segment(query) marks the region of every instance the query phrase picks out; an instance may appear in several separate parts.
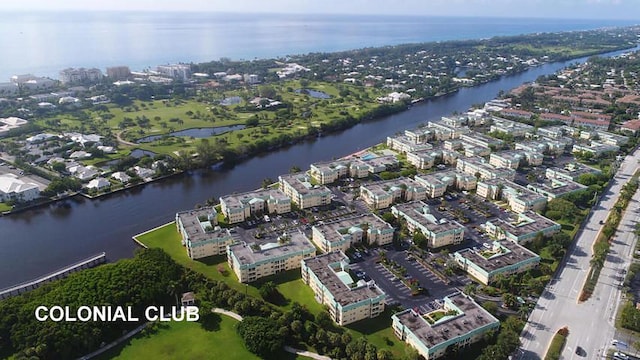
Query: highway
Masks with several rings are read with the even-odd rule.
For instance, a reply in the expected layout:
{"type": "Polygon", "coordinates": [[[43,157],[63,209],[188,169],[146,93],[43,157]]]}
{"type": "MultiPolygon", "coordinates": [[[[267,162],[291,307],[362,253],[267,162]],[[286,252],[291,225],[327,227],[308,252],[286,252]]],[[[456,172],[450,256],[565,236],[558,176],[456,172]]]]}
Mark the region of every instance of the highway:
{"type": "Polygon", "coordinates": [[[562,355],[562,359],[603,359],[615,333],[614,321],[621,294],[620,281],[624,278],[623,271],[628,268],[633,253],[635,238],[632,232],[638,215],[636,211],[640,205],[640,191],[636,192],[624,215],[591,298],[583,303],[578,303],[578,298],[589,271],[589,264],[592,254],[592,245],[602,227],[600,221],[604,222],[617,200],[621,189],[637,169],[640,156],[640,150],[636,150],[633,154],[626,157],[622,163],[608,190],[603,194],[598,205],[593,208],[583,228],[577,233],[577,239],[569,249],[566,260],[540,297],[525,326],[520,338],[522,344],[516,359],[543,359],[554,333],[560,328],[566,325],[569,329],[569,335],[562,355]],[[578,345],[587,353],[581,356],[575,353],[578,345]]]}

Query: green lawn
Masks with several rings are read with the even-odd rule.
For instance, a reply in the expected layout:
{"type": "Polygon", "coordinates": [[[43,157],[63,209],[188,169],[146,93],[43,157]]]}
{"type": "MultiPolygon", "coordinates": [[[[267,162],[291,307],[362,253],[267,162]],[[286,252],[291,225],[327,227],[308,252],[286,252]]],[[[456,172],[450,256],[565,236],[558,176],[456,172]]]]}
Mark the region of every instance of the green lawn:
{"type": "Polygon", "coordinates": [[[351,331],[353,338],[365,337],[369,343],[375,345],[378,349],[385,348],[389,350],[394,354],[394,358],[400,358],[405,355],[406,345],[397,338],[394,334],[391,326],[392,322],[391,316],[393,313],[391,309],[386,308],[384,312],[375,318],[362,320],[345,327],[351,331]]]}
{"type": "Polygon", "coordinates": [[[13,207],[3,202],[0,202],[0,212],[10,211],[13,207]]]}
{"type": "Polygon", "coordinates": [[[226,255],[214,256],[196,260],[193,260],[188,257],[185,247],[181,245],[181,237],[176,228],[174,221],[151,232],[135,237],[142,243],[151,248],[161,248],[166,252],[178,263],[195,271],[199,272],[212,279],[223,281],[236,290],[247,293],[253,296],[259,296],[258,290],[254,287],[239,283],[229,267],[226,260],[226,255]],[[225,272],[221,274],[218,268],[219,266],[223,267],[225,272]]]}
{"type": "Polygon", "coordinates": [[[124,344],[106,352],[98,359],[152,359],[156,360],[167,359],[220,359],[231,360],[260,359],[245,348],[242,340],[237,334],[235,329],[237,322],[229,317],[221,316],[220,329],[213,331],[205,331],[199,323],[187,322],[173,322],[160,325],[160,329],[151,336],[139,335],[128,341],[124,344]]]}

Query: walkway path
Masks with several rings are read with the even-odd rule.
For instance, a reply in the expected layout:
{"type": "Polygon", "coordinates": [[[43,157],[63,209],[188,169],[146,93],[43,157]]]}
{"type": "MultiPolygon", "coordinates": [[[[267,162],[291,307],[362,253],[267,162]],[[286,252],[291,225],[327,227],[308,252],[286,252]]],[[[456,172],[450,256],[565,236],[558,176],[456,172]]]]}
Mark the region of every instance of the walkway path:
{"type": "Polygon", "coordinates": [[[123,131],[120,131],[116,133],[116,137],[118,142],[125,145],[134,146],[134,147],[139,145],[138,144],[127,141],[123,139],[122,139],[121,135],[123,131]]]}
{"type": "MultiPolygon", "coordinates": [[[[294,348],[289,346],[285,346],[284,349],[287,352],[303,356],[318,360],[333,360],[329,357],[325,356],[315,353],[307,351],[294,348]]],[[[243,320],[242,316],[234,312],[219,308],[214,308],[213,311],[215,313],[223,314],[239,321],[243,320]]]]}

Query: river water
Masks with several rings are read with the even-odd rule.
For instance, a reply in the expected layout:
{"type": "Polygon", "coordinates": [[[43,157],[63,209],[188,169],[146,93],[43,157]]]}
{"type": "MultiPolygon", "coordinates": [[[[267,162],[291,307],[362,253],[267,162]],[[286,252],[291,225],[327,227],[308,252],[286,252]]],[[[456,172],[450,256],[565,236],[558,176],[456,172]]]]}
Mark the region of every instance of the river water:
{"type": "MultiPolygon", "coordinates": [[[[109,260],[132,256],[135,246],[131,236],[173,220],[177,211],[191,208],[209,198],[258,188],[265,177],[276,179],[279,174],[286,173],[294,164],[306,170],[310,163],[340,157],[383,141],[389,136],[406,129],[414,128],[423,122],[436,120],[455,111],[466,111],[471,105],[485,102],[496,97],[500,90],[506,91],[527,82],[533,81],[539,76],[552,73],[572,63],[585,62],[586,58],[542,65],[522,73],[472,88],[465,88],[455,93],[415,105],[405,112],[359,124],[349,129],[250,159],[226,170],[199,170],[92,201],[81,198],[66,200],[68,206],[51,205],[9,216],[0,218],[0,288],[7,287],[42,275],[94,254],[105,251],[109,260]]],[[[606,54],[612,56],[622,52],[606,54]]]]}

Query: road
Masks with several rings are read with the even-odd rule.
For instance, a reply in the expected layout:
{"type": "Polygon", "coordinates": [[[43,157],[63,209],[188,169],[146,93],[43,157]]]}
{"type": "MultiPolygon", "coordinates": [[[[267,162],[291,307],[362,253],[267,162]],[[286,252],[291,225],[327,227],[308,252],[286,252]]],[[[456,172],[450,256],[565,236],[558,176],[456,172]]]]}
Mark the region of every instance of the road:
{"type": "Polygon", "coordinates": [[[633,154],[626,157],[608,190],[591,212],[584,227],[578,233],[576,242],[569,250],[566,262],[562,264],[557,276],[552,280],[543,293],[531,314],[520,338],[522,344],[518,359],[542,359],[554,333],[563,326],[569,326],[569,335],[562,355],[564,359],[583,359],[574,352],[578,346],[586,350],[586,359],[602,359],[615,333],[614,319],[621,294],[621,290],[618,285],[623,276],[620,271],[628,268],[634,247],[633,225],[637,216],[636,210],[639,206],[640,192],[636,193],[626,211],[591,298],[583,303],[578,303],[578,298],[588,273],[593,244],[602,227],[599,222],[604,222],[616,202],[621,189],[638,167],[640,156],[640,150],[636,150],[633,154]]]}

